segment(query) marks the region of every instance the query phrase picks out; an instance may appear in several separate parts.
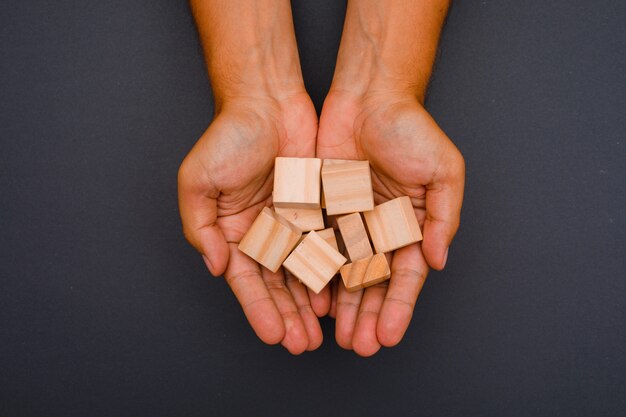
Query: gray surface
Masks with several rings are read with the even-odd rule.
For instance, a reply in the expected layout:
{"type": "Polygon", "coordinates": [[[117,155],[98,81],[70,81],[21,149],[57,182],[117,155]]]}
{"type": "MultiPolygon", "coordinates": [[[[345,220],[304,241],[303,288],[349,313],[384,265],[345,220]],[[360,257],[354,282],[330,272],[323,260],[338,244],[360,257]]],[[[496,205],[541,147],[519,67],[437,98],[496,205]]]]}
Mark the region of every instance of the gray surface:
{"type": "MultiPolygon", "coordinates": [[[[12,0],[0,4],[0,416],[152,416],[261,415],[464,416],[618,416],[626,411],[626,223],[625,119],[626,9],[624,1],[457,1],[449,16],[427,106],[461,149],[467,160],[467,184],[462,226],[445,272],[430,275],[420,299],[403,344],[366,361],[335,346],[332,321],[324,320],[325,343],[319,351],[295,358],[279,347],[266,347],[257,340],[224,282],[208,276],[200,259],[183,240],[177,212],[175,179],[178,164],[211,119],[210,93],[195,31],[186,3],[162,0],[24,2],[12,0]]],[[[294,3],[298,37],[307,84],[318,108],[330,83],[345,5],[329,0],[294,3]]]]}

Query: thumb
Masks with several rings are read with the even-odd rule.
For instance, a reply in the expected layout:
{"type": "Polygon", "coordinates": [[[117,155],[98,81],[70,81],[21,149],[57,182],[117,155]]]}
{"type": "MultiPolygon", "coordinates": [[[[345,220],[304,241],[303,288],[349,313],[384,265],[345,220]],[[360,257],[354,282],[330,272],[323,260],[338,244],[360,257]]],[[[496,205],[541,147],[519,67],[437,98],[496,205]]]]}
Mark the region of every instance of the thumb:
{"type": "Polygon", "coordinates": [[[194,164],[193,160],[187,158],[180,167],[178,175],[178,194],[179,208],[185,236],[189,243],[200,252],[211,274],[217,277],[224,273],[229,259],[229,249],[224,234],[217,224],[217,198],[219,191],[210,180],[202,178],[205,171],[200,164],[194,164]]]}
{"type": "Polygon", "coordinates": [[[427,184],[426,199],[426,216],[423,233],[422,249],[427,262],[433,269],[440,270],[444,268],[447,260],[449,247],[459,226],[464,187],[465,165],[462,156],[455,148],[453,157],[441,165],[438,173],[431,184],[427,184]]]}

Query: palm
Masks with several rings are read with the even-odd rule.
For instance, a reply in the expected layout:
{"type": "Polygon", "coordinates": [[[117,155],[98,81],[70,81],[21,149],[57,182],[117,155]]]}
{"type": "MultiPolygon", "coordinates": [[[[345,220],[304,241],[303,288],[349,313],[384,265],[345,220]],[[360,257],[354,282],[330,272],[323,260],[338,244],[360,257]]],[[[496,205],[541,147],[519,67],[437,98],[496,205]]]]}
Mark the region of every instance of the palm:
{"type": "Polygon", "coordinates": [[[316,114],[303,107],[295,114],[286,116],[301,119],[303,123],[294,123],[293,127],[279,114],[272,115],[252,113],[223,114],[218,117],[198,143],[201,148],[198,152],[199,157],[204,159],[202,166],[211,166],[211,179],[219,188],[220,192],[217,198],[217,223],[224,234],[227,242],[239,242],[260,210],[271,202],[274,159],[278,156],[305,156],[312,157],[316,131],[316,114]]]}
{"type": "Polygon", "coordinates": [[[187,239],[204,254],[207,265],[214,275],[224,275],[243,308],[252,326],[261,339],[269,343],[281,343],[292,352],[299,353],[306,349],[316,348],[321,342],[321,329],[313,311],[320,311],[330,302],[328,293],[310,298],[305,288],[295,280],[286,281],[283,272],[272,273],[240,252],[237,245],[263,207],[271,204],[274,158],[278,156],[313,157],[317,124],[316,113],[307,95],[290,97],[287,102],[275,103],[254,102],[232,103],[221,111],[184,161],[179,174],[179,200],[187,239]]]}
{"type": "Polygon", "coordinates": [[[204,173],[207,177],[211,174],[211,179],[219,190],[217,197],[217,223],[224,234],[227,242],[239,242],[260,210],[267,205],[271,195],[272,162],[277,153],[279,139],[274,128],[269,130],[268,126],[255,125],[245,120],[237,120],[241,115],[224,115],[217,118],[198,143],[203,149],[198,150],[199,158],[203,159],[201,167],[211,166],[211,172],[204,173]]]}
{"type": "MultiPolygon", "coordinates": [[[[427,223],[427,199],[431,206],[437,203],[436,189],[432,187],[439,179],[441,167],[457,166],[458,151],[419,103],[413,97],[376,97],[372,99],[358,100],[341,93],[334,93],[327,98],[320,120],[317,148],[317,155],[322,158],[356,159],[369,160],[372,170],[372,181],[376,204],[404,195],[411,197],[421,227],[427,223]]],[[[337,317],[337,341],[345,348],[354,348],[359,354],[368,355],[377,351],[381,344],[389,346],[399,342],[409,322],[413,307],[429,268],[420,245],[414,244],[394,252],[391,265],[392,277],[389,283],[369,288],[363,292],[349,293],[340,285],[336,297],[333,301],[333,311],[337,317]],[[352,307],[360,304],[358,312],[352,307]]],[[[426,248],[432,256],[432,245],[426,248]]]]}
{"type": "Polygon", "coordinates": [[[451,144],[445,135],[416,100],[400,99],[382,105],[377,102],[363,104],[344,98],[330,98],[330,106],[325,107],[320,123],[317,151],[318,156],[324,158],[368,159],[372,169],[372,180],[377,204],[404,195],[410,195],[418,214],[423,222],[426,186],[436,173],[438,162],[451,144]],[[343,109],[338,111],[333,106],[343,109]],[[332,103],[336,100],[343,103],[332,103]]]}

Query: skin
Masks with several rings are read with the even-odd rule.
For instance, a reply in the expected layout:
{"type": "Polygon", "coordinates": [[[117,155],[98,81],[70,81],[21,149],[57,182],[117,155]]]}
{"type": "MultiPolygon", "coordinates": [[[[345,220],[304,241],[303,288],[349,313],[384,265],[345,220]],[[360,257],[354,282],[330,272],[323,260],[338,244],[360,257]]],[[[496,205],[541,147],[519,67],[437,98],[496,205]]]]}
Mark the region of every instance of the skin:
{"type": "Polygon", "coordinates": [[[448,6],[448,1],[350,0],[333,82],[318,123],[313,106],[304,88],[294,34],[289,0],[190,0],[204,50],[215,99],[216,114],[210,126],[184,160],[179,171],[179,204],[185,237],[201,253],[212,276],[225,276],[257,336],[268,345],[280,343],[293,355],[318,348],[323,339],[318,317],[328,314],[336,318],[336,337],[338,344],[363,356],[373,355],[382,346],[394,346],[403,338],[429,267],[441,269],[445,266],[448,248],[457,229],[463,193],[464,163],[461,154],[424,109],[423,102],[441,28],[448,6]],[[237,250],[237,245],[262,207],[270,206],[275,156],[311,157],[370,160],[376,204],[403,195],[411,196],[424,236],[424,241],[390,253],[392,280],[356,293],[348,293],[339,281],[316,295],[281,270],[273,274],[237,250]]]}
{"type": "Polygon", "coordinates": [[[399,1],[351,0],[348,4],[347,14],[332,87],[325,101],[319,124],[316,154],[321,158],[370,160],[376,205],[403,195],[410,196],[424,236],[423,242],[399,249],[391,255],[391,280],[355,293],[348,293],[340,280],[335,283],[330,314],[336,317],[336,338],[339,345],[363,356],[373,355],[383,346],[394,346],[400,342],[410,322],[416,301],[430,268],[444,269],[451,242],[458,228],[464,185],[464,160],[458,150],[424,108],[423,102],[436,51],[437,42],[448,8],[448,1],[399,1]]]}
{"type": "Polygon", "coordinates": [[[311,101],[304,88],[295,39],[289,1],[261,0],[191,0],[192,8],[204,49],[215,98],[216,113],[212,122],[182,163],[178,174],[179,203],[184,233],[189,242],[202,254],[208,269],[215,276],[223,275],[240,303],[249,322],[260,339],[269,344],[282,344],[290,353],[297,354],[318,348],[323,338],[318,317],[327,314],[330,304],[330,289],[315,295],[295,279],[286,276],[282,270],[272,273],[239,251],[237,245],[263,207],[271,205],[274,158],[278,156],[314,157],[317,126],[317,117],[311,101]]]}

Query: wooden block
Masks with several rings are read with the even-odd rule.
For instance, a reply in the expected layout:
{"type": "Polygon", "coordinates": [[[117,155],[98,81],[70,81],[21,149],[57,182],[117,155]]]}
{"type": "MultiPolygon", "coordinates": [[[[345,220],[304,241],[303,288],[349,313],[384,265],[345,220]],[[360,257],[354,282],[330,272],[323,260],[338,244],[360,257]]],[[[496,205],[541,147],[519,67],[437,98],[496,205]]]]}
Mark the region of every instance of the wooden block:
{"type": "Polygon", "coordinates": [[[346,214],[348,213],[368,211],[373,209],[374,203],[370,169],[368,161],[360,161],[338,160],[325,159],[322,168],[321,172],[326,210],[328,215],[346,214]]]}
{"type": "Polygon", "coordinates": [[[286,259],[283,264],[286,269],[301,281],[315,293],[319,293],[328,283],[339,270],[342,265],[346,262],[346,258],[343,256],[328,243],[315,231],[311,231],[286,259]]]}
{"type": "Polygon", "coordinates": [[[340,271],[344,285],[350,293],[359,289],[368,287],[384,281],[390,278],[390,269],[385,254],[379,252],[379,254],[347,264],[341,267],[340,271]]]}
{"type": "Polygon", "coordinates": [[[339,252],[345,257],[349,260],[349,256],[342,236],[338,229],[337,220],[338,216],[326,216],[326,220],[325,223],[330,226],[335,230],[335,235],[339,252]]]}
{"type": "Polygon", "coordinates": [[[336,232],[336,241],[337,239],[338,250],[344,257],[349,258],[349,254],[348,253],[344,242],[340,232],[336,232]]]}
{"type": "MultiPolygon", "coordinates": [[[[339,251],[345,258],[345,254],[340,250],[335,232],[333,228],[327,228],[327,229],[315,231],[321,237],[335,249],[339,251]]],[[[300,244],[306,237],[309,233],[305,233],[299,238],[298,244],[300,244]]]]}
{"type": "Polygon", "coordinates": [[[307,231],[324,229],[324,221],[321,208],[315,209],[285,208],[276,207],[275,212],[279,214],[304,232],[309,232],[307,231]]]}
{"type": "Polygon", "coordinates": [[[360,213],[355,213],[337,218],[337,223],[342,237],[351,261],[352,262],[373,256],[373,253],[366,230],[361,217],[360,213]]]}
{"type": "Polygon", "coordinates": [[[298,158],[276,157],[275,162],[273,200],[274,207],[289,208],[320,208],[320,180],[321,160],[317,158],[298,158]]]}
{"type": "Polygon", "coordinates": [[[333,227],[322,230],[315,232],[321,237],[328,243],[336,250],[339,251],[339,249],[334,229],[332,228],[333,227]]]}
{"type": "Polygon", "coordinates": [[[364,213],[365,218],[368,230],[377,253],[389,252],[402,247],[422,240],[422,236],[414,210],[409,197],[403,196],[386,202],[375,207],[374,210],[364,213]]]}
{"type": "Polygon", "coordinates": [[[242,239],[238,247],[241,251],[271,271],[276,272],[298,242],[301,235],[302,231],[281,216],[270,209],[265,207],[260,213],[242,239]]]}

